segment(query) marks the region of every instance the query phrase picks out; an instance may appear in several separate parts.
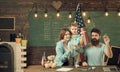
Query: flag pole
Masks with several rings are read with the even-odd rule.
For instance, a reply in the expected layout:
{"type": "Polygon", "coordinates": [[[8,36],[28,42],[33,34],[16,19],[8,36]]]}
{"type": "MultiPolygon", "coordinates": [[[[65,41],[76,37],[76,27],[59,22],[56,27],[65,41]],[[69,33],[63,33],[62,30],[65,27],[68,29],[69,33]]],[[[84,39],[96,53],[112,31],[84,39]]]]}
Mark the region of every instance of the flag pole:
{"type": "Polygon", "coordinates": [[[84,38],[83,36],[84,45],[82,46],[86,46],[88,43],[88,37],[85,24],[84,23],[84,19],[82,17],[82,13],[81,4],[78,3],[76,10],[76,15],[75,16],[74,23],[77,23],[78,25],[78,32],[81,36],[80,32],[85,32],[83,33],[84,35],[83,34],[84,38]]]}

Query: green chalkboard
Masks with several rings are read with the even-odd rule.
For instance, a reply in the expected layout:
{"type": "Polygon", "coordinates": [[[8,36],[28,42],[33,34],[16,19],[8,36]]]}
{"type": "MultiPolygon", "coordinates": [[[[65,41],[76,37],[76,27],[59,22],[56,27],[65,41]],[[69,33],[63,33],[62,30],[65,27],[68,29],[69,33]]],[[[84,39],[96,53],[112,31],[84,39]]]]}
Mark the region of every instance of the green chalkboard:
{"type": "Polygon", "coordinates": [[[56,16],[56,12],[48,12],[48,18],[44,18],[43,14],[44,16],[44,13],[43,12],[39,12],[38,14],[38,18],[36,18],[35,19],[34,14],[32,11],[30,14],[30,20],[29,18],[30,24],[30,46],[55,46],[55,44],[58,40],[58,37],[60,29],[67,27],[68,27],[68,26],[73,20],[68,18],[68,12],[60,12],[60,16],[58,19],[56,16]]]}
{"type": "MultiPolygon", "coordinates": [[[[34,16],[34,12],[30,12],[29,17],[30,28],[29,33],[30,33],[29,42],[30,46],[36,46],[34,47],[45,46],[55,46],[56,42],[58,41],[58,37],[60,29],[67,27],[68,27],[69,24],[74,21],[74,18],[70,19],[68,17],[68,13],[70,12],[66,11],[61,11],[60,14],[61,14],[59,18],[56,17],[56,13],[55,11],[51,11],[49,12],[48,13],[48,18],[44,18],[44,13],[42,12],[38,12],[38,18],[35,18],[34,16]]],[[[90,30],[94,27],[95,27],[99,28],[102,32],[102,37],[104,34],[108,34],[111,40],[111,45],[120,46],[120,18],[119,16],[117,16],[116,12],[110,12],[110,15],[107,17],[103,16],[104,12],[100,11],[96,11],[98,12],[87,12],[87,16],[85,17],[83,17],[86,25],[87,31],[90,39],[90,30]],[[91,23],[89,24],[86,23],[86,21],[89,16],[91,19],[91,23]]],[[[75,12],[73,12],[73,17],[75,14],[75,12]]]]}
{"type": "Polygon", "coordinates": [[[117,15],[117,12],[114,11],[112,12],[113,11],[109,12],[109,16],[107,17],[106,18],[103,14],[105,13],[103,12],[89,12],[90,17],[91,15],[92,20],[95,25],[95,27],[99,28],[102,32],[102,36],[105,34],[109,35],[109,36],[111,40],[110,44],[111,42],[111,45],[118,46],[120,46],[120,16],[117,15]]]}

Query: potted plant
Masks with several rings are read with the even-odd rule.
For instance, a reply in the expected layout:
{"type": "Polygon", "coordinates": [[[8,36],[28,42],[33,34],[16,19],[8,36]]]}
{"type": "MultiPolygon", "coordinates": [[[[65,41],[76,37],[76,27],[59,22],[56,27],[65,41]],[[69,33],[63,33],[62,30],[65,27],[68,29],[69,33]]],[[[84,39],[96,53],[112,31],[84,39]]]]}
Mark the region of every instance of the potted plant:
{"type": "Polygon", "coordinates": [[[28,27],[27,24],[24,24],[21,31],[22,31],[22,38],[21,45],[25,47],[27,46],[27,31],[28,27]]]}

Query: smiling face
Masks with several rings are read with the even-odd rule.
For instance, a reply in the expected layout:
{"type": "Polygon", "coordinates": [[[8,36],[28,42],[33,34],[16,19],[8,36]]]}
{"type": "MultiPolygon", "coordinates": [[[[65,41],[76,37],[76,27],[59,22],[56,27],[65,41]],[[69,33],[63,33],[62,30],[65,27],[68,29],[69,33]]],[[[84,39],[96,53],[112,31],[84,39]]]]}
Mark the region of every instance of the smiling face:
{"type": "Polygon", "coordinates": [[[68,41],[71,37],[71,33],[69,29],[65,28],[61,30],[59,35],[59,39],[62,40],[68,41]]]}
{"type": "Polygon", "coordinates": [[[98,33],[94,32],[92,32],[92,37],[90,38],[98,40],[100,39],[100,35],[98,33]]]}
{"type": "Polygon", "coordinates": [[[92,45],[95,46],[99,45],[100,35],[98,33],[94,32],[92,32],[91,41],[92,45]]]}
{"type": "Polygon", "coordinates": [[[64,36],[64,40],[66,41],[70,40],[71,36],[69,31],[66,31],[65,35],[64,36]]]}
{"type": "Polygon", "coordinates": [[[72,35],[77,35],[78,34],[77,30],[78,32],[78,24],[76,23],[71,23],[69,27],[70,32],[71,30],[72,35]]]}
{"type": "Polygon", "coordinates": [[[72,35],[76,35],[77,33],[78,27],[74,26],[72,26],[71,25],[70,30],[72,34],[72,35]]]}

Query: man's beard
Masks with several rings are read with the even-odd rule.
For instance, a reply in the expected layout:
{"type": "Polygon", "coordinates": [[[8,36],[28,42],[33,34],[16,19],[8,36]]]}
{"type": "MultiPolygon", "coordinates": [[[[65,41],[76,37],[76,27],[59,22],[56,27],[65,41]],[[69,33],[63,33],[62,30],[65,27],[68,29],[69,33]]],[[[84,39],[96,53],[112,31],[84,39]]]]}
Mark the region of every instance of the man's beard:
{"type": "Polygon", "coordinates": [[[94,38],[90,40],[92,41],[91,42],[93,46],[97,46],[99,44],[99,40],[98,40],[94,38]]]}

